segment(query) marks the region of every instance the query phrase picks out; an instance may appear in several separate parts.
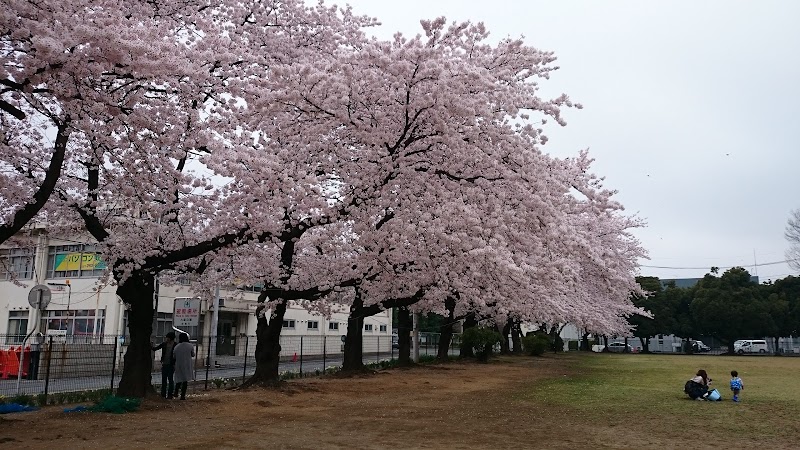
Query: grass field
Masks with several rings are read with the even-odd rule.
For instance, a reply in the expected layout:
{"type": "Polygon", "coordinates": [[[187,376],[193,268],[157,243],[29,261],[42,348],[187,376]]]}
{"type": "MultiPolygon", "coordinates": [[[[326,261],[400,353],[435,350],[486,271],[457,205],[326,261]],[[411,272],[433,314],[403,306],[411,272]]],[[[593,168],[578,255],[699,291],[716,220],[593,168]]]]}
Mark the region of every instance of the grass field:
{"type": "Polygon", "coordinates": [[[774,448],[800,448],[800,358],[760,356],[740,357],[693,355],[652,355],[584,354],[577,358],[570,358],[563,377],[547,379],[528,388],[519,398],[543,408],[572,410],[578,418],[569,421],[579,427],[614,429],[613,441],[633,443],[641,436],[646,438],[642,444],[662,442],[666,440],[692,440],[694,435],[701,444],[722,448],[750,448],[770,446],[774,448]],[[691,401],[683,392],[683,384],[701,368],[705,369],[722,395],[722,402],[691,401]],[[730,371],[736,369],[746,385],[739,403],[733,402],[729,387],[730,371]]]}
{"type": "Polygon", "coordinates": [[[267,448],[336,449],[476,449],[512,448],[527,449],[668,449],[672,448],[779,449],[800,448],[800,358],[598,354],[572,353],[560,355],[499,357],[486,364],[459,362],[405,369],[392,369],[353,378],[334,377],[293,380],[280,389],[237,391],[213,390],[193,395],[185,401],[147,400],[138,412],[119,415],[99,413],[65,413],[56,406],[38,411],[0,416],[0,448],[127,448],[236,449],[267,448]],[[704,402],[689,400],[682,391],[683,385],[700,368],[707,369],[726,401],[704,402]],[[739,371],[746,385],[741,403],[733,403],[727,385],[731,368],[739,371]]]}

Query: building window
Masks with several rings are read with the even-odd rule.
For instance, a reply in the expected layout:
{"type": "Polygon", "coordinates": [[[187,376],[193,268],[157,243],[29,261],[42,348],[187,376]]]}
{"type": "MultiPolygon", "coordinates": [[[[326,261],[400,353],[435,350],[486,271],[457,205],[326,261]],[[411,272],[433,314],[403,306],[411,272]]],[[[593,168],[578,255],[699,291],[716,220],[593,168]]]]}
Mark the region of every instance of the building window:
{"type": "Polygon", "coordinates": [[[311,330],[318,330],[319,328],[319,322],[317,321],[308,321],[308,329],[311,330]]]}
{"type": "Polygon", "coordinates": [[[379,331],[385,333],[387,330],[387,325],[380,325],[379,327],[379,331]]]}
{"type": "Polygon", "coordinates": [[[261,292],[263,288],[263,285],[259,284],[255,284],[257,285],[247,285],[238,287],[238,289],[247,292],[261,292]]]}
{"type": "Polygon", "coordinates": [[[77,245],[49,246],[47,269],[47,278],[100,277],[106,269],[106,263],[101,259],[100,255],[96,250],[96,246],[91,244],[75,244],[77,245]]]}
{"type": "Polygon", "coordinates": [[[365,324],[364,327],[364,331],[371,332],[373,331],[373,325],[371,324],[365,324]]]}
{"type": "Polygon", "coordinates": [[[283,328],[295,329],[295,320],[284,320],[283,323],[283,328]]]}
{"type": "Polygon", "coordinates": [[[28,320],[29,311],[10,311],[9,315],[6,344],[21,344],[27,334],[28,320]]]}
{"type": "Polygon", "coordinates": [[[34,249],[30,248],[15,248],[11,249],[0,249],[0,280],[21,279],[32,279],[34,268],[34,249]]]}
{"type": "Polygon", "coordinates": [[[173,331],[172,328],[173,323],[172,318],[172,313],[162,313],[157,313],[155,335],[159,340],[163,340],[163,339],[167,332],[173,331]]]}
{"type": "Polygon", "coordinates": [[[329,322],[329,330],[330,330],[334,331],[339,329],[339,323],[337,322],[329,322]]]}
{"type": "Polygon", "coordinates": [[[41,324],[41,328],[44,334],[55,331],[70,336],[84,336],[103,335],[104,331],[105,314],[105,310],[82,310],[71,310],[67,311],[63,310],[43,311],[43,315],[41,324]]]}

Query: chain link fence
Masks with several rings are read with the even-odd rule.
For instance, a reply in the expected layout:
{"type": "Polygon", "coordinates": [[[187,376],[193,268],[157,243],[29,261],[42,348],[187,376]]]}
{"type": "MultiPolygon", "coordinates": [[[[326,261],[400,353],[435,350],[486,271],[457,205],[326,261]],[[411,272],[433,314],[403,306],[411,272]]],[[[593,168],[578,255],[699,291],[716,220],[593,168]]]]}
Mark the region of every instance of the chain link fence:
{"type": "MultiPolygon", "coordinates": [[[[124,355],[128,348],[124,336],[46,336],[23,343],[25,336],[11,335],[0,335],[0,396],[10,398],[21,395],[37,396],[50,403],[67,401],[71,398],[66,393],[113,391],[118,387],[124,362],[124,355]]],[[[196,393],[205,390],[238,386],[255,372],[256,336],[209,336],[190,341],[195,349],[193,380],[189,382],[188,393],[196,393]]],[[[282,336],[279,371],[283,379],[316,375],[340,368],[343,360],[344,344],[341,336],[304,335],[300,336],[282,336]]],[[[368,365],[398,358],[398,344],[396,336],[384,335],[380,336],[362,336],[362,362],[368,365]]],[[[439,335],[434,333],[420,333],[420,356],[436,356],[438,351],[439,335]]],[[[162,383],[160,352],[153,352],[152,383],[158,392],[162,383]]],[[[450,345],[449,355],[457,355],[459,339],[456,335],[450,345]]]]}

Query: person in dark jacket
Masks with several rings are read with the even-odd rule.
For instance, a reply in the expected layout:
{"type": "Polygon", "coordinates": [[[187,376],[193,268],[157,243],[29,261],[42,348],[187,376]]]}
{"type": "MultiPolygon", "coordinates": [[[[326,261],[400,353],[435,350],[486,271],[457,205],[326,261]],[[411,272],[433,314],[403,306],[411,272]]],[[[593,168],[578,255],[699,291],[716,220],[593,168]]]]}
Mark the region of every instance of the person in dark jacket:
{"type": "Polygon", "coordinates": [[[162,376],[161,391],[162,398],[173,399],[174,381],[173,377],[175,368],[174,363],[174,357],[173,350],[175,346],[175,332],[168,332],[165,337],[165,341],[157,346],[152,347],[152,351],[162,350],[161,357],[161,372],[162,376]]]}
{"type": "Polygon", "coordinates": [[[695,376],[686,382],[684,392],[692,399],[701,400],[705,400],[709,390],[709,385],[712,381],[705,370],[700,369],[695,376]]]}

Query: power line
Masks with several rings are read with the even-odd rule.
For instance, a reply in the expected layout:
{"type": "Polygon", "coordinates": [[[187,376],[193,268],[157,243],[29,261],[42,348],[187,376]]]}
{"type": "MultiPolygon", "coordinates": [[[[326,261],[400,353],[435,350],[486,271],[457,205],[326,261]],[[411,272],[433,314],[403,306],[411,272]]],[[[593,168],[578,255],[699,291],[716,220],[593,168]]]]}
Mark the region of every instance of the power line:
{"type": "MultiPolygon", "coordinates": [[[[775,265],[787,263],[796,261],[800,261],[800,259],[786,259],[788,260],[777,261],[765,263],[755,264],[741,264],[729,266],[712,266],[721,269],[728,269],[736,267],[757,267],[775,265]]],[[[711,268],[709,266],[703,267],[684,267],[662,266],[644,265],[640,265],[640,267],[651,268],[663,269],[686,270],[708,270],[711,268]]]]}

